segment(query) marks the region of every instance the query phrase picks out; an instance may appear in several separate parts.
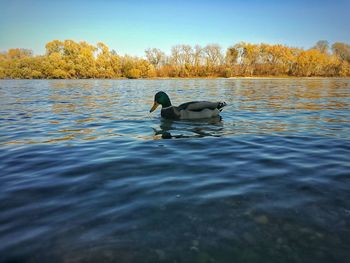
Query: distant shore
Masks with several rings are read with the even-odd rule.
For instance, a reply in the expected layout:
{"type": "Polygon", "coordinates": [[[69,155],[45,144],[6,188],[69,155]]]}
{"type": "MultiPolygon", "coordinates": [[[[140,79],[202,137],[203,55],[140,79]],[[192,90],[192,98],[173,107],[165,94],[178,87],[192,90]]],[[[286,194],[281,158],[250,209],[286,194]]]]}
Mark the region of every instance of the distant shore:
{"type": "Polygon", "coordinates": [[[235,77],[227,77],[229,78],[221,77],[162,77],[144,78],[146,79],[150,79],[154,80],[161,79],[167,80],[166,79],[213,79],[328,79],[330,78],[335,79],[337,78],[342,79],[346,79],[350,78],[349,76],[343,77],[336,76],[332,77],[318,76],[312,76],[308,77],[302,76],[301,77],[295,76],[239,76],[235,77]]]}
{"type": "Polygon", "coordinates": [[[233,77],[207,76],[205,77],[195,76],[193,77],[158,77],[136,78],[119,77],[113,78],[0,78],[0,82],[2,80],[175,80],[198,79],[209,80],[216,79],[227,79],[225,80],[232,79],[349,79],[350,76],[239,76],[233,77]]]}
{"type": "Polygon", "coordinates": [[[219,44],[209,44],[203,47],[198,45],[192,46],[183,44],[172,46],[170,55],[156,48],[149,48],[145,50],[145,56],[141,57],[126,55],[120,55],[101,42],[94,46],[84,41],[78,42],[71,40],[53,40],[45,45],[46,50],[45,55],[34,56],[30,49],[12,48],[5,52],[0,52],[0,79],[8,78],[15,79],[116,79],[124,78],[133,79],[173,79],[202,78],[206,79],[219,78],[278,78],[313,77],[317,76],[324,77],[350,77],[350,45],[345,43],[337,42],[330,47],[327,41],[319,41],[311,49],[296,48],[278,44],[254,44],[242,42],[235,44],[224,51],[219,44]]]}
{"type": "Polygon", "coordinates": [[[239,76],[235,77],[227,77],[229,78],[221,77],[161,77],[139,78],[127,78],[123,77],[117,78],[64,78],[66,79],[58,78],[43,78],[37,79],[31,78],[33,79],[23,78],[4,78],[0,79],[0,81],[3,80],[192,80],[196,79],[207,80],[214,80],[218,79],[233,80],[243,79],[247,80],[252,79],[349,79],[350,77],[338,77],[340,76],[334,77],[315,76],[309,77],[286,76],[239,76]]]}

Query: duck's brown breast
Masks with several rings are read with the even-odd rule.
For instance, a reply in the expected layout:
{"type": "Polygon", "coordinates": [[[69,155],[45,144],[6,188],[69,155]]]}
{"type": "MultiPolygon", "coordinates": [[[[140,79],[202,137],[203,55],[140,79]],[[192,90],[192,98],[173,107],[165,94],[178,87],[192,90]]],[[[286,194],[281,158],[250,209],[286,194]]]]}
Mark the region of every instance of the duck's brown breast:
{"type": "Polygon", "coordinates": [[[161,115],[163,118],[176,120],[180,119],[180,114],[177,113],[174,107],[166,107],[168,108],[163,108],[161,111],[161,115]]]}

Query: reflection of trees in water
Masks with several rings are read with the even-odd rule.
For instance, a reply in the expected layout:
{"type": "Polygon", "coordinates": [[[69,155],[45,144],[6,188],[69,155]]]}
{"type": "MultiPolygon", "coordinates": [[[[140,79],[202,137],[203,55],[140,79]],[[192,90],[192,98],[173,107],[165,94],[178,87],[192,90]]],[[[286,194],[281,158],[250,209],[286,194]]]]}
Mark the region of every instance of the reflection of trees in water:
{"type": "Polygon", "coordinates": [[[349,103],[335,99],[342,98],[348,98],[349,94],[345,89],[347,89],[347,83],[340,81],[339,82],[326,79],[260,79],[258,80],[240,80],[240,88],[236,90],[235,96],[238,96],[242,98],[238,103],[239,109],[245,109],[259,111],[262,106],[275,110],[326,110],[335,107],[341,107],[339,108],[349,107],[349,103]],[[323,100],[327,100],[327,102],[320,102],[321,98],[323,100]],[[345,92],[340,92],[343,88],[345,92]]]}
{"type": "Polygon", "coordinates": [[[62,114],[68,112],[78,114],[85,114],[92,111],[93,112],[99,109],[105,109],[117,102],[118,102],[118,94],[113,89],[113,83],[108,80],[71,80],[67,81],[63,80],[48,81],[49,90],[48,88],[48,98],[52,103],[51,109],[54,114],[62,114]]]}

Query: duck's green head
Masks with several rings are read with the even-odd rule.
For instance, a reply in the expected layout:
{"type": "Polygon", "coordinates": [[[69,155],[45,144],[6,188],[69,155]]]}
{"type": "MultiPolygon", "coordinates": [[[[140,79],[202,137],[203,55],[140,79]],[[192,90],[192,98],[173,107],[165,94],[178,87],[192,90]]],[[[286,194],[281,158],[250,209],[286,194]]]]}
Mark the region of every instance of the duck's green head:
{"type": "Polygon", "coordinates": [[[168,96],[165,92],[161,91],[156,93],[154,99],[154,103],[150,111],[151,112],[152,112],[160,105],[162,105],[162,107],[167,107],[171,106],[171,104],[170,100],[168,96]]]}

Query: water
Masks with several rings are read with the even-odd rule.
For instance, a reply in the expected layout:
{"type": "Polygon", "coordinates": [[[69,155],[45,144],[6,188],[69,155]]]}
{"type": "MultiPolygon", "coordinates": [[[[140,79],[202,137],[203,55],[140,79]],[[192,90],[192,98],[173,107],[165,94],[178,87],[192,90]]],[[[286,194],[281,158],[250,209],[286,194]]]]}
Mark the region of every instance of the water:
{"type": "Polygon", "coordinates": [[[193,79],[189,80],[4,80],[0,82],[0,262],[265,262],[347,262],[350,253],[350,79],[222,79],[212,80],[193,79]],[[149,114],[155,91],[166,90],[175,105],[195,99],[227,101],[228,105],[222,113],[222,120],[186,121],[163,121],[158,112],[149,114]]]}

